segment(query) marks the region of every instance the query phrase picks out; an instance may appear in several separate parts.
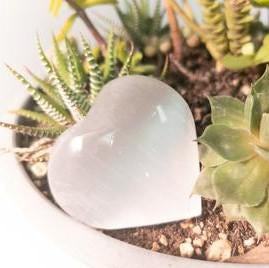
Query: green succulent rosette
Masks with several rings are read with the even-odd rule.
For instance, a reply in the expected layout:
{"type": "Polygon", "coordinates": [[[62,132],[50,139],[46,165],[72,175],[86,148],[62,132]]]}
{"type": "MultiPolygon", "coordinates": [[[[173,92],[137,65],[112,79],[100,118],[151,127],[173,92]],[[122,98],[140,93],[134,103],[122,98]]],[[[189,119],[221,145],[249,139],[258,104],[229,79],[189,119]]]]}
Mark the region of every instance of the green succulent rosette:
{"type": "Polygon", "coordinates": [[[253,84],[251,93],[244,103],[237,99],[226,96],[221,96],[209,98],[211,109],[212,124],[207,127],[202,136],[197,140],[201,143],[200,150],[200,158],[203,168],[193,191],[193,194],[198,194],[206,198],[216,200],[218,205],[222,205],[225,213],[228,220],[247,220],[255,229],[259,235],[269,232],[269,201],[268,196],[269,174],[269,67],[267,67],[265,73],[257,82],[253,84]]]}

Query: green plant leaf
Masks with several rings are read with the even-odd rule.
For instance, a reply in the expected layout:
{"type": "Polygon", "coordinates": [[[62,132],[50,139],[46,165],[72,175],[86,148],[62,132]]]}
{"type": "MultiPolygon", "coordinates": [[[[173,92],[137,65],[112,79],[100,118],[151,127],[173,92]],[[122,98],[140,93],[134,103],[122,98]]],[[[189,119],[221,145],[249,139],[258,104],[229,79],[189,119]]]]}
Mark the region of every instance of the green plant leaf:
{"type": "Polygon", "coordinates": [[[262,234],[267,233],[269,232],[269,205],[268,196],[261,205],[257,207],[241,207],[241,215],[252,225],[259,236],[262,234]]]}
{"type": "Polygon", "coordinates": [[[84,71],[84,70],[81,57],[77,48],[72,44],[70,40],[66,38],[65,43],[67,51],[68,63],[69,71],[71,79],[71,88],[78,94],[85,93],[86,75],[84,71]]]}
{"type": "Polygon", "coordinates": [[[68,66],[68,61],[65,55],[61,50],[58,42],[55,36],[53,36],[53,41],[55,64],[60,76],[61,76],[64,82],[68,85],[69,85],[70,80],[68,66]]]}
{"type": "Polygon", "coordinates": [[[252,89],[254,92],[258,94],[259,93],[267,94],[269,95],[269,64],[268,66],[267,64],[266,69],[262,76],[253,84],[252,89]]]}
{"type": "Polygon", "coordinates": [[[227,160],[234,161],[242,161],[251,158],[254,154],[251,137],[247,131],[239,129],[233,129],[229,127],[222,125],[209,125],[205,130],[202,136],[197,141],[209,146],[213,150],[218,153],[221,157],[227,160]]]}
{"type": "Polygon", "coordinates": [[[18,125],[1,122],[0,121],[0,126],[3,127],[7,128],[18,133],[25,135],[27,135],[40,138],[47,137],[51,138],[55,138],[57,137],[64,132],[66,128],[62,127],[33,127],[18,125]]]}
{"type": "Polygon", "coordinates": [[[242,214],[241,209],[239,205],[229,204],[224,204],[222,205],[223,211],[228,222],[229,221],[234,221],[241,220],[245,220],[245,219],[242,214]]]}
{"type": "Polygon", "coordinates": [[[212,180],[218,201],[225,204],[233,204],[251,207],[260,205],[265,199],[269,182],[269,167],[267,162],[259,157],[256,157],[250,160],[242,162],[227,162],[217,168],[213,175],[213,180],[212,180]]]}
{"type": "Polygon", "coordinates": [[[42,79],[33,73],[29,70],[27,69],[28,72],[33,79],[37,84],[39,88],[41,88],[42,91],[51,98],[57,103],[64,108],[65,108],[65,106],[56,89],[51,83],[47,81],[42,79]]]}
{"type": "Polygon", "coordinates": [[[33,111],[24,109],[21,109],[17,110],[11,111],[11,113],[30,119],[47,126],[52,126],[54,127],[59,126],[57,127],[61,126],[54,120],[47,115],[43,113],[33,111]]]}
{"type": "Polygon", "coordinates": [[[117,4],[117,0],[76,0],[76,2],[80,7],[85,8],[90,8],[98,5],[111,4],[117,4]]]}
{"type": "Polygon", "coordinates": [[[257,6],[260,7],[268,7],[269,5],[269,0],[252,0],[252,4],[257,6]]]}
{"type": "Polygon", "coordinates": [[[216,124],[220,124],[225,125],[229,127],[236,128],[245,128],[246,126],[244,118],[244,104],[239,100],[238,99],[227,96],[220,96],[216,97],[209,97],[210,104],[211,108],[211,118],[213,123],[216,124]]]}
{"type": "Polygon", "coordinates": [[[218,154],[207,146],[203,144],[200,144],[199,147],[199,157],[203,167],[207,167],[205,168],[211,167],[215,167],[227,161],[218,154]]]}
{"type": "Polygon", "coordinates": [[[211,199],[214,200],[216,199],[216,194],[215,194],[212,182],[212,174],[214,173],[215,169],[216,168],[207,168],[203,169],[198,178],[193,190],[192,194],[194,194],[202,196],[205,198],[211,199]]]}
{"type": "Polygon", "coordinates": [[[49,9],[52,14],[52,15],[56,16],[58,15],[63,3],[63,0],[50,0],[50,4],[49,9]]]}
{"type": "Polygon", "coordinates": [[[247,55],[235,56],[231,54],[228,54],[223,57],[222,62],[225,67],[231,70],[238,70],[250,67],[255,65],[255,55],[247,55]]]}
{"type": "Polygon", "coordinates": [[[261,105],[255,93],[253,95],[249,95],[246,100],[244,108],[244,113],[247,125],[250,132],[257,136],[259,132],[260,124],[261,119],[262,115],[261,105]]]}
{"type": "Polygon", "coordinates": [[[269,114],[265,113],[262,116],[261,122],[260,124],[259,139],[262,145],[267,146],[269,146],[269,114]]]}
{"type": "Polygon", "coordinates": [[[77,18],[77,14],[75,14],[77,13],[73,14],[67,18],[67,19],[64,23],[64,24],[59,31],[59,32],[56,37],[57,41],[63,41],[71,29],[75,22],[77,18]]]}
{"type": "Polygon", "coordinates": [[[115,47],[115,37],[113,32],[111,32],[108,39],[108,47],[106,53],[105,59],[104,74],[104,78],[105,82],[109,81],[114,78],[115,78],[116,70],[116,66],[115,47]]]}

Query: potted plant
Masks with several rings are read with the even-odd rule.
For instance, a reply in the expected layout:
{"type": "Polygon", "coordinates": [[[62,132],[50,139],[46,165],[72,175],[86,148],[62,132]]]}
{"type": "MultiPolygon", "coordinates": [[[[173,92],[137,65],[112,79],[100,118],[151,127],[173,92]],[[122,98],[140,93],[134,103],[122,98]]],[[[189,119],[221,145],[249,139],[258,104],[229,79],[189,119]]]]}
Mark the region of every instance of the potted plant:
{"type": "MultiPolygon", "coordinates": [[[[127,267],[155,267],[159,264],[163,267],[202,266],[234,267],[234,264],[205,262],[200,260],[181,258],[177,256],[218,261],[250,262],[269,262],[266,258],[256,260],[250,256],[246,259],[229,258],[238,255],[242,255],[261,243],[258,235],[267,232],[266,202],[267,120],[267,97],[268,70],[264,75],[250,90],[249,83],[259,76],[260,72],[259,68],[247,68],[267,61],[267,41],[264,28],[261,24],[263,44],[252,36],[250,31],[251,21],[249,15],[250,3],[246,1],[234,6],[232,0],[227,0],[224,7],[216,1],[201,1],[204,11],[207,30],[201,29],[191,12],[186,0],[184,9],[173,0],[166,0],[165,4],[169,23],[173,51],[170,57],[173,68],[169,69],[167,63],[156,71],[151,64],[158,62],[158,55],[168,54],[169,50],[155,50],[156,55],[142,54],[131,46],[130,53],[126,52],[129,44],[121,38],[116,38],[111,33],[108,40],[99,45],[100,49],[93,50],[83,37],[84,54],[79,51],[76,41],[66,38],[64,51],[56,38],[54,42],[55,60],[50,62],[38,40],[40,58],[47,72],[48,80],[38,77],[29,71],[38,86],[34,86],[12,68],[8,67],[18,80],[24,84],[37,105],[30,104],[14,113],[31,121],[21,121],[25,125],[1,123],[2,127],[7,127],[21,134],[34,137],[29,139],[16,136],[15,147],[25,146],[14,150],[18,159],[24,163],[25,171],[10,154],[3,169],[12,164],[19,168],[13,170],[17,183],[8,183],[8,189],[27,211],[28,217],[63,246],[90,265],[101,267],[127,267]],[[46,175],[48,157],[55,138],[86,115],[99,92],[105,83],[116,77],[132,73],[153,73],[154,71],[183,95],[191,106],[197,125],[198,134],[204,133],[198,141],[205,145],[201,147],[201,161],[204,168],[193,192],[218,202],[203,200],[203,217],[160,226],[101,232],[82,225],[66,215],[56,206],[48,188],[46,175]],[[210,98],[212,123],[209,127],[210,111],[206,95],[226,94],[243,99],[248,96],[245,105],[240,100],[229,97],[210,98]],[[175,12],[179,13],[187,25],[183,32],[175,21],[175,12]],[[251,186],[242,180],[256,169],[251,186]],[[228,223],[227,215],[233,219],[235,215],[251,223],[237,221],[228,223]],[[200,56],[207,51],[199,42],[191,43],[190,39],[201,40],[208,47],[209,54],[200,56]],[[233,32],[238,30],[237,21],[233,18],[240,18],[240,36],[233,32]],[[240,68],[244,70],[236,73],[222,68],[226,67],[236,69],[240,68]],[[146,249],[136,247],[120,241],[121,240],[146,249]],[[222,8],[225,8],[225,20],[222,14],[222,8]],[[175,71],[180,71],[181,76],[176,75],[175,71]],[[256,41],[260,48],[255,50],[256,41]],[[223,205],[224,211],[218,206],[223,205]],[[58,224],[57,231],[54,224],[58,224]],[[159,253],[168,253],[174,256],[159,253]]],[[[142,49],[151,44],[152,38],[136,41],[129,24],[125,29],[132,41],[142,49]]],[[[141,5],[135,6],[137,13],[148,10],[147,1],[141,1],[141,5]]],[[[67,2],[81,15],[81,8],[75,0],[67,2]]],[[[118,9],[121,19],[126,22],[131,13],[124,13],[118,9]]],[[[151,18],[151,12],[137,17],[144,21],[151,18]]],[[[157,5],[155,13],[160,20],[160,5],[157,5]]],[[[157,36],[162,41],[163,35],[157,36]]]]}

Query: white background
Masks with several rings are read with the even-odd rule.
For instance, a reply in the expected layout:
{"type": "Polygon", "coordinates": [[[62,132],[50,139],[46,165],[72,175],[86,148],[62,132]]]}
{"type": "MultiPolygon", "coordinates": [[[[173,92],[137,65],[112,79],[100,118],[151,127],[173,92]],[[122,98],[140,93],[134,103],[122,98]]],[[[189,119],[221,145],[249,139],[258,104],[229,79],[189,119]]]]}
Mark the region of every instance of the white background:
{"type": "MultiPolygon", "coordinates": [[[[10,120],[6,111],[17,108],[21,101],[26,95],[24,89],[9,73],[5,68],[4,63],[8,63],[18,70],[23,72],[25,65],[38,74],[42,74],[40,64],[37,55],[35,41],[35,36],[38,32],[43,41],[44,47],[48,48],[50,43],[51,33],[60,27],[67,14],[71,13],[66,9],[61,14],[60,18],[54,19],[48,12],[49,0],[0,0],[0,120],[10,120]]],[[[61,267],[70,268],[85,268],[85,266],[63,252],[55,245],[40,234],[31,225],[23,216],[23,212],[16,209],[12,202],[12,197],[5,194],[5,188],[1,180],[4,176],[8,178],[8,174],[0,174],[0,267],[7,268],[35,268],[61,267]]],[[[87,32],[82,23],[76,23],[74,30],[76,33],[87,32]]],[[[102,13],[113,18],[112,9],[106,7],[102,9],[102,13]]],[[[8,145],[0,141],[0,148],[8,145]]],[[[2,135],[6,130],[0,129],[2,135]]]]}

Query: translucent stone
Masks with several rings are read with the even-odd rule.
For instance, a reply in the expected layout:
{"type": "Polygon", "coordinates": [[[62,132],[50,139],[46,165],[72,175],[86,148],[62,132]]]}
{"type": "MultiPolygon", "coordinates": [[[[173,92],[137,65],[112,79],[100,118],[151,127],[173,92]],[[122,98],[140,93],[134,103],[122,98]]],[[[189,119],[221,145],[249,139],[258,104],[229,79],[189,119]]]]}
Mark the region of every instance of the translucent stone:
{"type": "Polygon", "coordinates": [[[140,76],[129,76],[111,81],[103,89],[86,118],[67,131],[59,137],[54,147],[49,164],[49,183],[53,196],[62,209],[76,219],[90,226],[101,229],[116,229],[166,223],[200,215],[201,211],[200,197],[190,197],[192,189],[199,172],[198,152],[194,122],[190,109],[181,96],[164,83],[152,78],[140,76]]]}

